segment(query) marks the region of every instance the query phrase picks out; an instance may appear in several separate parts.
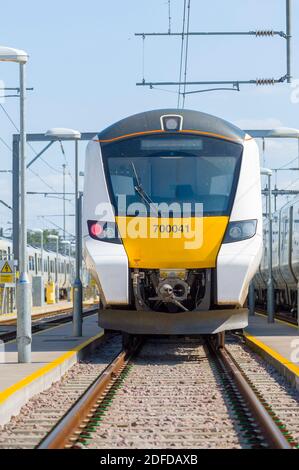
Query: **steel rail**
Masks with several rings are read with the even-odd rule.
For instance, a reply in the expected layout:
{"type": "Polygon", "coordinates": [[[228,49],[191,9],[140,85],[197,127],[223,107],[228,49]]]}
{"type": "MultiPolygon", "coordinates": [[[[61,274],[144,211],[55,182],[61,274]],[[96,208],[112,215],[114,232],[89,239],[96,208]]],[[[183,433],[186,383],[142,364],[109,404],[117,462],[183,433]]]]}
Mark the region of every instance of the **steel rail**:
{"type": "Polygon", "coordinates": [[[39,449],[63,449],[70,444],[72,438],[82,422],[95,411],[102,402],[111,385],[116,381],[121,373],[124,369],[139,346],[139,344],[128,353],[127,351],[121,351],[108,367],[104,370],[96,380],[79,399],[66,415],[65,415],[45,438],[40,443],[36,448],[39,449]]]}
{"type": "Polygon", "coordinates": [[[249,408],[260,427],[271,448],[278,449],[292,449],[292,447],[266,410],[258,398],[245,378],[240,368],[230,354],[224,347],[217,350],[213,347],[213,349],[224,370],[227,371],[236,384],[240,392],[248,404],[249,408]]]}
{"type": "MultiPolygon", "coordinates": [[[[67,309],[54,312],[48,312],[41,314],[35,315],[32,321],[32,333],[34,334],[39,332],[43,330],[46,330],[58,325],[67,323],[72,321],[72,307],[67,309]],[[44,319],[43,323],[38,321],[44,319]]],[[[3,332],[3,334],[0,330],[0,340],[6,343],[16,339],[16,331],[3,332]]],[[[94,307],[83,311],[83,318],[90,316],[98,312],[98,307],[94,307]]],[[[8,320],[0,324],[0,327],[15,326],[16,324],[16,320],[8,320]]]]}

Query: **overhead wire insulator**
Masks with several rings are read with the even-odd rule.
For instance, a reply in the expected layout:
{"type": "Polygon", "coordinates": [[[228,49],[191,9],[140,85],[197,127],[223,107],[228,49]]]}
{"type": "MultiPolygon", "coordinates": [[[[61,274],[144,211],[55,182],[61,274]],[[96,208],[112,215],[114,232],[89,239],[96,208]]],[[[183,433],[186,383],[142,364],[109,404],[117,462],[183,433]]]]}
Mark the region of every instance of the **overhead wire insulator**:
{"type": "Polygon", "coordinates": [[[255,33],[256,37],[273,37],[274,35],[274,31],[272,30],[256,30],[255,33]]]}
{"type": "Polygon", "coordinates": [[[257,78],[256,81],[256,85],[259,86],[263,86],[274,85],[276,82],[274,78],[269,78],[271,79],[265,78],[257,78]]]}

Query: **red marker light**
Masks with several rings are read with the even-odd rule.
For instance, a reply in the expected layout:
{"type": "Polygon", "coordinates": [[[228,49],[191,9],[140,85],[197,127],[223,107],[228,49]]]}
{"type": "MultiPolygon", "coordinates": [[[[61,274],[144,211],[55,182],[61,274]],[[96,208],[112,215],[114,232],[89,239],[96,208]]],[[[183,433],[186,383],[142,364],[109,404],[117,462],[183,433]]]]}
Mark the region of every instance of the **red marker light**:
{"type": "Polygon", "coordinates": [[[91,235],[95,236],[96,237],[100,237],[103,231],[103,227],[98,222],[93,224],[90,227],[90,231],[91,235]]]}

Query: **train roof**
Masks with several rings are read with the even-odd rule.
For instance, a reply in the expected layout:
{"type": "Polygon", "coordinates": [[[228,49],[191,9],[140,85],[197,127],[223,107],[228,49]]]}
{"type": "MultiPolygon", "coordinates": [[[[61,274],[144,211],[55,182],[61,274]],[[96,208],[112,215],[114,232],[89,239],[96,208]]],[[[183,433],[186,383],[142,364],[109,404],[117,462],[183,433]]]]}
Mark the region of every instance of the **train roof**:
{"type": "Polygon", "coordinates": [[[144,112],[125,118],[110,126],[98,134],[98,138],[102,142],[133,136],[133,134],[151,132],[163,132],[161,126],[161,117],[165,115],[178,115],[183,117],[183,124],[182,131],[195,131],[210,134],[213,136],[243,143],[245,136],[245,132],[232,124],[220,118],[201,112],[193,110],[180,110],[172,108],[168,109],[161,109],[144,112]]]}

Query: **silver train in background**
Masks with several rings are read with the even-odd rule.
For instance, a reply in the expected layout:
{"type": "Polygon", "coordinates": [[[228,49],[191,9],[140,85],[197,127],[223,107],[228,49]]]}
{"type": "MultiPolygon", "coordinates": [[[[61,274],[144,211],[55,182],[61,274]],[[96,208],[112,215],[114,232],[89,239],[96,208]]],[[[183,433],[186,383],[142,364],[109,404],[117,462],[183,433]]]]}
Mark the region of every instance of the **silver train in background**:
{"type": "MultiPolygon", "coordinates": [[[[56,253],[48,250],[44,248],[43,253],[43,270],[42,267],[42,257],[41,250],[42,249],[28,245],[28,269],[30,280],[35,276],[39,276],[43,275],[45,290],[47,284],[51,281],[55,282],[56,266],[56,253]]],[[[74,280],[75,260],[74,258],[67,255],[58,254],[57,279],[59,290],[59,295],[60,299],[67,298],[67,292],[70,288],[74,280]]],[[[11,240],[0,238],[0,260],[12,259],[12,244],[11,240]]]]}
{"type": "MultiPolygon", "coordinates": [[[[273,241],[272,245],[273,259],[272,263],[276,310],[287,310],[295,319],[298,314],[298,293],[299,271],[299,198],[297,198],[282,207],[279,211],[275,212],[273,216],[273,241]]],[[[256,303],[261,306],[265,306],[267,298],[268,260],[268,251],[269,247],[268,236],[269,224],[266,220],[263,231],[264,247],[262,261],[259,270],[254,279],[254,284],[256,296],[256,303]]]]}

